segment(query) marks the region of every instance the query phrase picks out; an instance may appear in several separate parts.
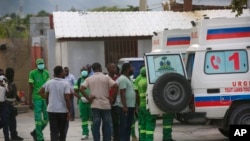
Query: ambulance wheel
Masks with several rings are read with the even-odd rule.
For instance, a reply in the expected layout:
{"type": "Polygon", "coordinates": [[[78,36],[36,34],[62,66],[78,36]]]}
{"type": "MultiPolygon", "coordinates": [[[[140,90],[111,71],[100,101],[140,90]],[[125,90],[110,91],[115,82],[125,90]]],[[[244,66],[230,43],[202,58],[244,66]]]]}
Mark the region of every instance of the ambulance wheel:
{"type": "Polygon", "coordinates": [[[246,104],[242,104],[236,107],[232,112],[229,119],[229,125],[250,125],[250,103],[244,103],[246,104]]]}
{"type": "Polygon", "coordinates": [[[219,132],[226,137],[229,137],[229,130],[221,129],[223,128],[218,128],[219,132]]]}
{"type": "Polygon", "coordinates": [[[170,113],[177,113],[185,109],[188,105],[190,101],[192,92],[190,84],[187,79],[183,76],[179,74],[175,73],[167,73],[165,74],[164,74],[160,77],[158,79],[155,83],[153,88],[153,92],[152,93],[155,104],[159,107],[158,108],[165,112],[170,113]]]}

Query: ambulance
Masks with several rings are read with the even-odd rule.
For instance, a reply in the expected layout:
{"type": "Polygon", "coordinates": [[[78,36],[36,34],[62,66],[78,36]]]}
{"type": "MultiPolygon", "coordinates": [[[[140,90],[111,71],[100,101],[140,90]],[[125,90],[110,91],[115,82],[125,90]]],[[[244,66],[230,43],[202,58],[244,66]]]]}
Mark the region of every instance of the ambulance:
{"type": "Polygon", "coordinates": [[[250,17],[239,17],[237,18],[227,18],[205,19],[194,23],[191,32],[191,41],[190,46],[187,50],[185,65],[185,67],[180,54],[171,54],[161,52],[161,55],[153,54],[146,54],[145,59],[147,70],[147,76],[149,88],[148,93],[148,100],[150,112],[153,114],[159,114],[163,112],[175,113],[196,112],[200,112],[205,113],[206,118],[211,121],[210,123],[217,126],[220,132],[225,136],[229,136],[229,126],[235,124],[250,124],[250,73],[249,68],[250,64],[249,60],[250,56],[250,17]],[[162,66],[162,62],[167,65],[162,66]]]}
{"type": "Polygon", "coordinates": [[[154,36],[152,38],[152,50],[150,53],[146,53],[144,56],[145,63],[147,72],[148,86],[147,103],[147,107],[151,113],[151,114],[155,114],[159,115],[163,114],[164,109],[160,109],[167,106],[156,105],[159,103],[155,103],[155,99],[153,97],[154,95],[152,94],[153,88],[155,85],[156,80],[163,74],[168,73],[174,73],[172,72],[178,73],[184,77],[188,76],[184,70],[184,63],[186,59],[186,53],[187,49],[190,45],[191,36],[191,29],[172,29],[170,30],[166,29],[160,32],[154,32],[154,36]]]}

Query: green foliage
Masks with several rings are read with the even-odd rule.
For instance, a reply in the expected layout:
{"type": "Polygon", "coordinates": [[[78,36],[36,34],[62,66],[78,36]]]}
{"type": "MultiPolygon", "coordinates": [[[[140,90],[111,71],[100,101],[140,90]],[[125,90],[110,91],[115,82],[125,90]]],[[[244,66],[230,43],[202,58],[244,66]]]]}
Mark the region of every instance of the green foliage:
{"type": "Polygon", "coordinates": [[[96,8],[91,9],[88,11],[95,11],[99,12],[104,11],[102,12],[108,11],[112,12],[127,11],[139,11],[139,7],[136,7],[131,5],[127,5],[127,7],[125,8],[120,8],[117,6],[108,7],[104,6],[96,8]]]}
{"type": "Polygon", "coordinates": [[[239,16],[243,13],[243,7],[247,5],[247,0],[232,0],[231,4],[232,8],[232,12],[236,12],[236,16],[238,17],[239,16]]]}
{"type": "Polygon", "coordinates": [[[37,13],[37,17],[45,17],[50,15],[51,14],[45,11],[46,10],[42,10],[37,13]]]}
{"type": "Polygon", "coordinates": [[[69,11],[75,12],[78,11],[76,8],[72,7],[71,8],[69,11]]]}
{"type": "MultiPolygon", "coordinates": [[[[20,18],[19,15],[18,15],[14,13],[10,13],[12,14],[7,14],[2,17],[0,17],[0,38],[28,38],[29,36],[29,21],[30,17],[34,16],[34,15],[29,14],[24,17],[26,18],[20,18]]],[[[44,10],[40,10],[35,16],[40,17],[45,17],[50,15],[51,14],[47,12],[44,10]]]]}
{"type": "Polygon", "coordinates": [[[28,33],[28,25],[25,24],[23,19],[20,19],[20,17],[14,14],[10,14],[9,18],[7,15],[4,19],[3,17],[2,21],[0,23],[0,38],[27,38],[29,34],[28,33]],[[7,16],[8,18],[7,20],[6,18],[7,16]]]}

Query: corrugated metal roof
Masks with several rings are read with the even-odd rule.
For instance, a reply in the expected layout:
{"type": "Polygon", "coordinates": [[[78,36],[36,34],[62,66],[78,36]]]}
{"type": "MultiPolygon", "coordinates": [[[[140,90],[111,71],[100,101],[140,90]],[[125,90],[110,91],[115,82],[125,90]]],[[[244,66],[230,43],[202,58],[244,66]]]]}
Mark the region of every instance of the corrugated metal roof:
{"type": "MultiPolygon", "coordinates": [[[[228,6],[230,5],[232,0],[192,0],[192,4],[195,5],[200,5],[215,6],[228,6]]],[[[176,4],[177,3],[183,4],[184,2],[184,0],[176,0],[176,4]]]]}
{"type": "MultiPolygon", "coordinates": [[[[113,37],[136,36],[151,36],[154,31],[160,31],[166,28],[171,29],[177,29],[175,28],[184,29],[191,28],[190,21],[202,19],[204,15],[206,15],[211,18],[222,17],[235,17],[235,13],[232,13],[231,10],[203,10],[205,11],[185,12],[159,11],[133,12],[53,12],[55,33],[57,39],[62,38],[85,38],[94,37],[113,37]]],[[[250,12],[245,9],[243,16],[250,16],[250,12]]]]}

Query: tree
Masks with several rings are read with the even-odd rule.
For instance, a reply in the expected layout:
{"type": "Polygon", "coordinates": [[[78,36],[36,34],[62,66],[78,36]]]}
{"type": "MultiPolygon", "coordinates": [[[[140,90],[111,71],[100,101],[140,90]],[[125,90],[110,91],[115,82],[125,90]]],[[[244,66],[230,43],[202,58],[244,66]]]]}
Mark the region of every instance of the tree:
{"type": "Polygon", "coordinates": [[[137,7],[131,5],[127,5],[127,7],[125,8],[119,8],[118,6],[114,6],[108,7],[104,6],[91,9],[88,11],[139,11],[139,7],[135,6],[137,7]]]}
{"type": "Polygon", "coordinates": [[[46,17],[50,15],[51,14],[45,11],[46,10],[42,10],[37,13],[37,17],[46,17]]]}
{"type": "Polygon", "coordinates": [[[237,12],[236,16],[240,16],[243,12],[243,8],[247,5],[248,0],[232,0],[231,7],[232,5],[232,10],[233,12],[237,12]]]}
{"type": "Polygon", "coordinates": [[[75,7],[71,7],[71,9],[69,11],[75,12],[78,11],[75,7]]]}
{"type": "MultiPolygon", "coordinates": [[[[250,0],[230,0],[231,2],[232,12],[236,12],[236,16],[240,16],[243,12],[243,8],[247,6],[248,3],[248,6],[250,5],[250,0]]],[[[250,7],[248,7],[249,9],[250,7]]]]}

